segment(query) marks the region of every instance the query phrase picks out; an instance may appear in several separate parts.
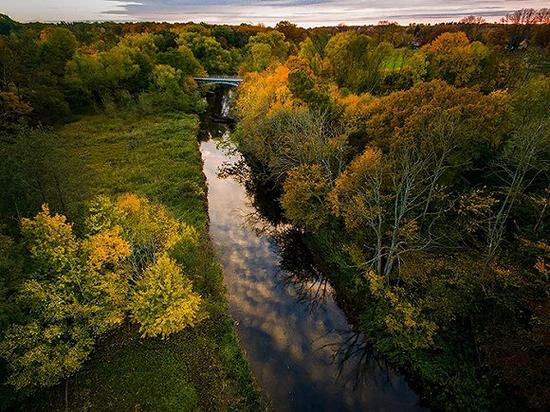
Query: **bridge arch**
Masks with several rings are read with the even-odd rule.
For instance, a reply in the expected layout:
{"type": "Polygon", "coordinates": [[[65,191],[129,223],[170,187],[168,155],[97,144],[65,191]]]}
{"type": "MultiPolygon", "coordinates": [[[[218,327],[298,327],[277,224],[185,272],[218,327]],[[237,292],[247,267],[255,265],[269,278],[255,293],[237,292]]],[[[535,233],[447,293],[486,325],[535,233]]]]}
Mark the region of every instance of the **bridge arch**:
{"type": "Polygon", "coordinates": [[[193,77],[197,82],[201,84],[209,84],[222,85],[234,87],[238,87],[243,80],[241,77],[233,76],[207,76],[205,77],[193,77]]]}

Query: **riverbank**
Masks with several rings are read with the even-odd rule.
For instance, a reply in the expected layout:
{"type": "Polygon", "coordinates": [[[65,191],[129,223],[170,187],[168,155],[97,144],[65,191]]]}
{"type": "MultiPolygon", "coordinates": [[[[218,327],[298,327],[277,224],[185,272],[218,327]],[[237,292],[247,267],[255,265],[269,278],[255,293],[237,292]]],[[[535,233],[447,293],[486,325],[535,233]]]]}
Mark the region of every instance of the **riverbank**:
{"type": "MultiPolygon", "coordinates": [[[[317,269],[325,276],[335,293],[335,300],[345,313],[348,321],[366,339],[365,356],[373,356],[407,378],[406,380],[422,400],[422,404],[434,410],[494,410],[498,404],[502,410],[518,410],[522,408],[522,400],[511,396],[508,388],[504,386],[486,366],[480,363],[479,356],[472,344],[471,336],[465,336],[454,330],[441,330],[433,348],[421,349],[395,350],[390,332],[384,328],[377,329],[372,326],[379,315],[380,306],[383,303],[371,294],[366,277],[360,272],[348,253],[349,239],[337,224],[333,222],[317,232],[303,231],[302,239],[312,258],[317,269]]],[[[280,224],[288,224],[288,220],[284,215],[284,211],[278,206],[282,189],[272,181],[261,183],[262,177],[266,175],[266,165],[261,166],[253,154],[245,152],[244,156],[251,170],[248,179],[255,181],[257,185],[270,188],[268,196],[264,193],[259,196],[267,200],[270,205],[262,205],[266,215],[274,209],[278,215],[276,221],[280,224]]],[[[235,143],[239,146],[239,136],[232,136],[235,143]]],[[[261,200],[254,203],[261,204],[261,200]]]]}
{"type": "Polygon", "coordinates": [[[228,139],[227,132],[221,136],[202,142],[201,147],[205,164],[204,170],[207,177],[211,236],[218,256],[223,266],[230,304],[230,313],[238,322],[238,332],[252,369],[266,396],[277,411],[298,411],[307,410],[330,411],[336,410],[349,411],[381,410],[388,411],[425,411],[403,376],[377,362],[363,349],[364,341],[348,320],[325,277],[321,274],[302,243],[298,232],[271,219],[274,215],[265,209],[274,201],[274,195],[267,188],[257,187],[240,154],[228,139]]]}
{"type": "Polygon", "coordinates": [[[83,370],[63,384],[35,395],[22,409],[29,410],[83,410],[184,410],[260,410],[262,406],[249,367],[240,350],[233,328],[233,322],[228,313],[221,269],[215,259],[208,234],[208,217],[205,182],[197,139],[198,117],[190,115],[171,114],[151,117],[123,116],[91,116],[61,127],[56,133],[54,154],[62,172],[61,195],[65,212],[77,229],[83,218],[82,210],[86,202],[99,193],[110,195],[133,192],[165,204],[179,220],[196,228],[202,237],[198,248],[176,247],[174,256],[205,301],[208,319],[167,339],[141,339],[133,325],[126,325],[101,341],[83,370]]]}

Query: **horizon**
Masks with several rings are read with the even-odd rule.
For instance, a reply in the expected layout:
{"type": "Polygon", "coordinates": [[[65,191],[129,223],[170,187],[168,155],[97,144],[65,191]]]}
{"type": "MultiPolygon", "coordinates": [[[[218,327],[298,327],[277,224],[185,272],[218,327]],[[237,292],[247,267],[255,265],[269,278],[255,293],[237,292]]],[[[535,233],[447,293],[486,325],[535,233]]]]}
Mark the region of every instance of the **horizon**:
{"type": "Polygon", "coordinates": [[[470,15],[482,17],[489,23],[497,22],[508,13],[524,8],[541,8],[545,6],[546,1],[536,0],[456,0],[451,2],[440,0],[418,0],[412,5],[407,0],[391,0],[383,2],[376,0],[274,0],[261,1],[241,0],[206,0],[200,3],[190,0],[140,0],[136,1],[118,0],[28,0],[23,3],[19,0],[5,0],[0,13],[8,15],[13,19],[24,23],[33,22],[55,23],[60,22],[91,22],[100,21],[129,22],[158,22],[179,23],[194,22],[199,23],[236,25],[243,23],[258,25],[274,26],[278,21],[289,21],[306,28],[344,24],[352,26],[375,24],[381,21],[389,21],[404,25],[415,23],[431,23],[456,22],[470,15]]]}

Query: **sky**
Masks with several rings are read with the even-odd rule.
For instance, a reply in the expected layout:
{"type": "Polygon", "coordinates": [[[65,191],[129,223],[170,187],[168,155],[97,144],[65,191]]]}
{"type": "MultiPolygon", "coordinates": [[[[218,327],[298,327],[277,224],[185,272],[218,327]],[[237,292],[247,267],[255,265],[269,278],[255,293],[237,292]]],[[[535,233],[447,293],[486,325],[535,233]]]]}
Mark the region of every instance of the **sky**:
{"type": "Polygon", "coordinates": [[[536,8],[549,7],[550,0],[0,0],[0,12],[22,22],[37,21],[49,22],[66,21],[148,21],[225,23],[230,24],[251,23],[261,23],[271,26],[282,20],[289,20],[305,27],[344,24],[350,25],[375,23],[381,20],[390,20],[405,24],[412,22],[458,21],[463,17],[470,15],[482,16],[488,21],[496,21],[509,12],[523,8],[536,8]]]}

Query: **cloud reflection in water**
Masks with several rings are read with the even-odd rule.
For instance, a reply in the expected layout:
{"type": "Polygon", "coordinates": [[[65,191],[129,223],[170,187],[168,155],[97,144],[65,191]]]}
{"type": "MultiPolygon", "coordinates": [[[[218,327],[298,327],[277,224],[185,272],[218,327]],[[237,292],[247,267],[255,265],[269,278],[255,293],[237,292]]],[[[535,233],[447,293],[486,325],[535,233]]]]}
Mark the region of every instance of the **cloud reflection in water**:
{"type": "Polygon", "coordinates": [[[242,166],[238,155],[229,155],[217,148],[214,139],[201,144],[205,173],[207,177],[211,234],[217,253],[222,264],[229,297],[231,314],[239,322],[238,331],[255,375],[276,410],[298,410],[302,411],[343,410],[395,411],[420,410],[418,398],[408,386],[404,378],[386,370],[371,359],[361,336],[354,333],[345,316],[335,303],[331,287],[318,271],[302,256],[297,243],[288,227],[274,227],[269,225],[252,205],[253,201],[239,180],[220,172],[224,165],[242,166]]]}

